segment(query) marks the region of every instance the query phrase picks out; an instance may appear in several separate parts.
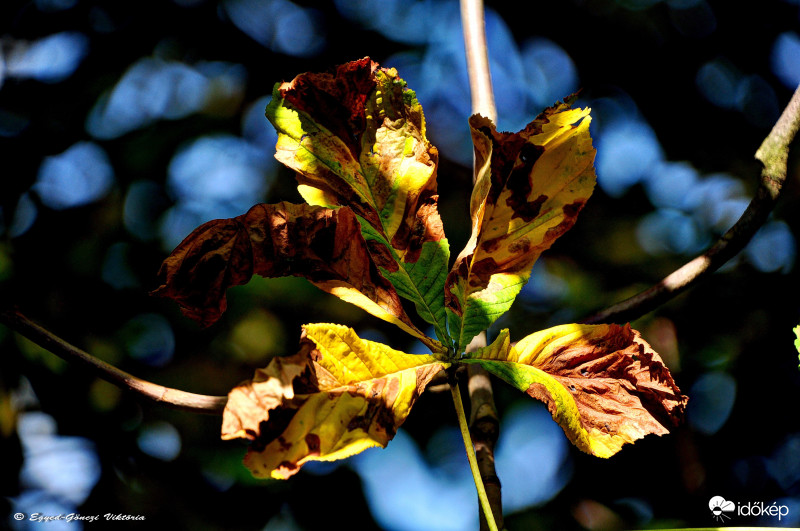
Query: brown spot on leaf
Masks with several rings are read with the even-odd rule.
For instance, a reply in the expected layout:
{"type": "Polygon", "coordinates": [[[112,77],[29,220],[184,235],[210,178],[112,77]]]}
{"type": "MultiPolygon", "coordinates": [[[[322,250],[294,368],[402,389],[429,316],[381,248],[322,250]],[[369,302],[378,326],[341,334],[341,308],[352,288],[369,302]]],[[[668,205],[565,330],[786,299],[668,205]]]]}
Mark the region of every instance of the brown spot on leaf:
{"type": "Polygon", "coordinates": [[[271,410],[268,419],[260,422],[256,438],[252,441],[251,446],[254,450],[259,451],[263,450],[266,446],[281,435],[294,417],[297,412],[297,408],[278,408],[271,410]]]}
{"type": "Polygon", "coordinates": [[[461,304],[458,299],[456,295],[449,291],[445,291],[445,307],[455,314],[455,315],[462,316],[463,312],[461,304]]]}
{"type": "Polygon", "coordinates": [[[285,452],[286,451],[287,451],[291,448],[292,444],[287,441],[286,440],[283,436],[277,437],[277,441],[281,450],[285,452]]]}
{"type": "Polygon", "coordinates": [[[347,426],[347,431],[354,431],[360,429],[364,431],[368,430],[369,423],[367,419],[364,415],[357,415],[352,418],[349,422],[347,426]]]}
{"type": "Polygon", "coordinates": [[[586,202],[584,201],[576,201],[564,206],[563,209],[565,216],[572,218],[576,217],[580,211],[584,206],[586,202]]]}
{"type": "Polygon", "coordinates": [[[526,237],[522,237],[513,241],[509,246],[509,252],[513,254],[524,254],[528,252],[531,248],[531,244],[530,240],[526,237]]]}
{"type": "Polygon", "coordinates": [[[551,415],[555,415],[557,411],[557,406],[550,393],[546,387],[542,384],[534,382],[529,387],[526,392],[530,396],[544,403],[547,407],[551,415]]]}
{"type": "Polygon", "coordinates": [[[585,201],[577,201],[562,207],[565,215],[562,221],[557,225],[548,229],[545,235],[545,241],[551,242],[553,241],[568,231],[575,223],[578,214],[585,204],[585,201]]]}
{"type": "Polygon", "coordinates": [[[375,427],[383,431],[388,439],[392,439],[394,436],[400,424],[396,420],[392,409],[385,407],[378,407],[374,418],[375,427]]]}
{"type": "MultiPolygon", "coordinates": [[[[513,177],[518,156],[522,148],[526,143],[524,138],[518,133],[497,133],[492,125],[491,139],[493,137],[493,147],[491,163],[491,185],[487,195],[487,203],[496,205],[499,196],[508,183],[513,177]]],[[[515,185],[524,188],[527,177],[522,171],[517,171],[517,177],[523,177],[515,185]]]]}
{"type": "Polygon", "coordinates": [[[514,213],[512,218],[521,218],[526,221],[530,221],[538,216],[542,204],[549,198],[539,195],[534,201],[529,200],[532,194],[531,172],[535,163],[544,151],[544,147],[525,142],[521,147],[518,158],[523,163],[512,168],[504,186],[511,192],[506,201],[507,206],[511,208],[514,213]]]}
{"type": "Polygon", "coordinates": [[[311,365],[308,365],[301,374],[292,380],[292,384],[293,392],[298,395],[310,394],[319,391],[319,385],[317,381],[316,374],[311,365]]]}
{"type": "Polygon", "coordinates": [[[414,398],[412,400],[412,404],[416,399],[425,389],[428,383],[442,371],[441,367],[433,365],[435,366],[427,366],[421,367],[416,370],[416,386],[414,398]]]}
{"type": "Polygon", "coordinates": [[[400,387],[400,383],[398,379],[394,377],[390,377],[392,378],[387,378],[388,384],[385,389],[384,393],[387,404],[393,405],[399,393],[400,387]]]}
{"type": "Polygon", "coordinates": [[[540,215],[542,205],[550,198],[545,195],[540,195],[532,201],[528,202],[526,197],[512,196],[507,201],[514,212],[512,219],[517,218],[521,218],[528,223],[540,215]]]}
{"type": "Polygon", "coordinates": [[[505,235],[497,238],[488,239],[482,242],[480,247],[482,252],[487,253],[491,253],[498,250],[504,242],[505,238],[505,235]]]}
{"type": "Polygon", "coordinates": [[[320,455],[320,438],[317,434],[309,433],[305,437],[305,441],[308,448],[308,456],[316,456],[320,455]]]}
{"type": "Polygon", "coordinates": [[[473,264],[471,271],[472,275],[470,281],[470,287],[481,286],[479,287],[484,287],[488,285],[491,275],[499,270],[498,264],[493,257],[487,257],[473,264]]]}

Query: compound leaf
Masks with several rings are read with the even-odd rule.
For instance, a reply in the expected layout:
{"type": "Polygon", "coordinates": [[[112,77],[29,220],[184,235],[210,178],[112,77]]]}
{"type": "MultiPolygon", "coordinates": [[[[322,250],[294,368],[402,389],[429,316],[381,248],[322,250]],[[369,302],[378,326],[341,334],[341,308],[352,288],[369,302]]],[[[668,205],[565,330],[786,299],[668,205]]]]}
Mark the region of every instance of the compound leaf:
{"type": "Polygon", "coordinates": [[[418,330],[404,310],[396,290],[380,273],[369,252],[356,217],[350,209],[335,209],[283,202],[275,205],[260,204],[253,207],[244,215],[229,219],[211,221],[195,229],[172,253],[164,262],[159,272],[161,285],[153,294],[169,297],[177,301],[186,315],[207,326],[219,319],[226,306],[226,291],[228,287],[247,283],[254,273],[264,277],[303,276],[320,288],[360,307],[380,318],[393,323],[418,338],[435,351],[443,351],[442,346],[418,330]]]}
{"type": "Polygon", "coordinates": [[[401,296],[413,301],[421,317],[433,325],[440,340],[447,339],[443,289],[448,270],[449,250],[437,208],[438,197],[436,179],[438,152],[427,140],[422,109],[415,95],[393,69],[383,69],[368,58],[338,66],[331,72],[302,74],[290,82],[276,85],[266,113],[278,133],[276,159],[297,172],[300,194],[312,205],[349,207],[358,216],[373,259],[401,296]]]}
{"type": "Polygon", "coordinates": [[[361,339],[348,327],[330,324],[311,324],[304,326],[300,352],[293,356],[273,359],[267,368],[258,370],[253,380],[242,383],[231,391],[223,417],[222,439],[246,438],[253,441],[244,462],[255,476],[285,479],[297,472],[305,462],[343,459],[374,446],[385,447],[409,414],[411,407],[433,377],[449,365],[434,356],[405,354],[381,344],[361,339]]]}
{"type": "Polygon", "coordinates": [[[596,180],[593,163],[595,153],[589,133],[589,109],[571,109],[568,101],[547,109],[519,133],[498,133],[491,121],[478,115],[471,117],[470,123],[475,151],[476,182],[471,199],[472,235],[467,245],[457,259],[446,280],[445,299],[450,333],[461,352],[475,334],[487,328],[508,309],[529,276],[532,266],[542,252],[550,247],[554,241],[572,227],[580,211],[591,194],[596,180]]]}
{"type": "Polygon", "coordinates": [[[649,434],[665,434],[682,419],[687,399],[680,391],[660,357],[630,326],[569,324],[547,329],[528,336],[511,347],[506,329],[491,345],[470,354],[464,361],[468,363],[477,363],[523,392],[545,403],[554,419],[564,430],[570,441],[583,451],[601,457],[609,457],[619,451],[623,444],[631,443],[649,434]]]}

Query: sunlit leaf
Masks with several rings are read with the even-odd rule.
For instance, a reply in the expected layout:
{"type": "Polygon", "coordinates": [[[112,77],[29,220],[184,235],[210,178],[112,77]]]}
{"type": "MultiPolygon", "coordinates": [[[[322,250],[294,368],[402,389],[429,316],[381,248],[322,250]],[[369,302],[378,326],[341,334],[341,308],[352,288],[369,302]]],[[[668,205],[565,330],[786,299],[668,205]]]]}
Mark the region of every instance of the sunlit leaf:
{"type": "Polygon", "coordinates": [[[470,118],[477,172],[476,181],[471,200],[472,234],[467,245],[457,259],[446,281],[445,294],[450,334],[456,341],[459,351],[463,350],[474,335],[487,328],[510,307],[515,297],[529,277],[532,266],[542,252],[573,225],[579,212],[591,194],[596,180],[593,163],[595,153],[589,133],[589,109],[570,109],[570,103],[563,103],[547,109],[519,133],[498,133],[492,121],[477,115],[470,118]]]}
{"type": "Polygon", "coordinates": [[[216,322],[226,307],[226,291],[229,287],[247,283],[254,273],[266,277],[297,276],[305,277],[320,288],[360,307],[380,318],[393,323],[420,339],[433,350],[442,351],[442,347],[418,330],[405,312],[395,289],[379,272],[368,250],[355,215],[347,208],[337,210],[302,204],[298,205],[284,202],[274,205],[258,204],[244,215],[229,219],[211,221],[197,228],[182,242],[164,262],[158,274],[162,285],[153,293],[177,300],[185,314],[206,326],[216,322]]]}
{"type": "MultiPolygon", "coordinates": [[[[796,349],[800,356],[800,325],[799,325],[793,329],[794,333],[795,333],[796,337],[794,344],[796,349]]],[[[800,364],[799,367],[800,369],[800,364]]]]}
{"type": "Polygon", "coordinates": [[[360,339],[349,327],[330,324],[305,325],[299,353],[293,356],[273,359],[267,368],[258,370],[253,380],[244,383],[231,390],[223,418],[222,439],[245,438],[253,441],[244,462],[255,476],[283,479],[295,474],[305,462],[343,459],[373,446],[385,447],[409,414],[411,407],[433,377],[449,365],[433,356],[404,354],[382,344],[360,339]]]}
{"type": "Polygon", "coordinates": [[[443,289],[450,257],[437,208],[438,199],[436,178],[438,153],[425,137],[425,121],[420,104],[394,69],[383,69],[368,58],[339,66],[332,72],[302,74],[290,82],[276,85],[266,114],[278,132],[277,159],[296,172],[301,194],[312,205],[349,207],[358,216],[373,259],[400,295],[414,302],[421,317],[433,325],[440,340],[447,339],[443,289]]]}
{"type": "Polygon", "coordinates": [[[505,330],[492,344],[471,354],[465,361],[479,364],[523,392],[544,402],[557,423],[561,425],[570,441],[583,451],[601,457],[609,457],[619,451],[623,444],[631,443],[649,434],[664,435],[682,419],[687,399],[680,392],[658,354],[630,326],[569,324],[547,329],[528,336],[512,346],[505,330]]]}

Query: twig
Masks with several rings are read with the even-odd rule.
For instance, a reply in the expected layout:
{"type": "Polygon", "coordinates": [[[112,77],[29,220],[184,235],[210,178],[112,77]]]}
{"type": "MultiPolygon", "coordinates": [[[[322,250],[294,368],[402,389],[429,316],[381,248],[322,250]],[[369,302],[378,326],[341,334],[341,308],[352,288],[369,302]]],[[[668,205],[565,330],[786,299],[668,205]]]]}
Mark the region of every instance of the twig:
{"type": "Polygon", "coordinates": [[[763,164],[759,186],[754,197],[738,221],[707,251],[684,265],[647,290],[598,312],[582,321],[586,323],[620,323],[635,319],[662,305],[717,270],[743,249],[766,220],[776,203],[786,178],[789,147],[800,127],[800,88],[799,86],[779,119],[754,156],[763,164]]]}
{"type": "MultiPolygon", "coordinates": [[[[470,402],[470,432],[477,458],[481,478],[485,487],[491,510],[498,527],[503,528],[501,484],[495,470],[494,449],[499,433],[499,422],[489,375],[484,369],[476,365],[470,365],[468,387],[470,402]]],[[[486,41],[483,0],[461,0],[460,4],[471,95],[472,111],[496,122],[497,116],[488,57],[488,49],[486,41]]],[[[476,336],[467,348],[467,353],[486,345],[486,334],[483,332],[476,336]]],[[[482,507],[480,525],[482,531],[490,528],[482,507]]],[[[473,183],[476,176],[477,169],[473,163],[473,183]]]]}
{"type": "Polygon", "coordinates": [[[461,0],[460,4],[469,80],[471,92],[472,112],[476,114],[480,114],[496,123],[497,116],[491,78],[485,32],[484,9],[482,0],[461,0]]]}
{"type": "Polygon", "coordinates": [[[70,344],[31,320],[19,312],[12,310],[0,311],[0,322],[42,347],[71,363],[87,368],[101,378],[121,388],[165,406],[184,411],[218,415],[222,413],[227,402],[227,396],[218,396],[200,395],[166,387],[138,378],[115,367],[70,344]]]}

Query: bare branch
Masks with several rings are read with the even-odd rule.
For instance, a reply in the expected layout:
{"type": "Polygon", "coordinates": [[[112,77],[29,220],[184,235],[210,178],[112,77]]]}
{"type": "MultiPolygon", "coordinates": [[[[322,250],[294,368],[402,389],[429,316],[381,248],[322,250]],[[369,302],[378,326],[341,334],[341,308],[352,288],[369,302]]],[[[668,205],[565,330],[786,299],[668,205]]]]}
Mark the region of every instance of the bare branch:
{"type": "Polygon", "coordinates": [[[7,310],[0,312],[0,322],[37,344],[67,361],[87,368],[97,376],[115,385],[161,405],[180,410],[191,412],[218,415],[222,413],[227,402],[227,396],[216,396],[200,395],[166,387],[138,378],[115,367],[70,344],[29,319],[18,311],[7,310]]]}
{"type": "Polygon", "coordinates": [[[472,113],[480,114],[496,123],[497,117],[490,70],[485,32],[484,9],[483,0],[461,0],[460,4],[470,87],[471,91],[472,113]]]}
{"type": "Polygon", "coordinates": [[[754,156],[763,164],[758,190],[739,220],[707,251],[684,265],[647,290],[598,312],[582,321],[588,323],[628,322],[657,308],[714,272],[743,249],[766,220],[776,203],[786,178],[789,147],[800,126],[800,88],[799,86],[781,116],[754,156]]]}

